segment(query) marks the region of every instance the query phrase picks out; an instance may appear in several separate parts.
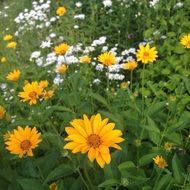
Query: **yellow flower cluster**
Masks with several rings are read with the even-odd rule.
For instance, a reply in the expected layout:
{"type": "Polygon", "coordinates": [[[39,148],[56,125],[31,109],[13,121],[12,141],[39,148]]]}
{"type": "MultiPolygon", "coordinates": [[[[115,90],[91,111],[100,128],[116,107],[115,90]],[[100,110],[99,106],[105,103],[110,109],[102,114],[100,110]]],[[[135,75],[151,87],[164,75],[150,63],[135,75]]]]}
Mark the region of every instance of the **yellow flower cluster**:
{"type": "Polygon", "coordinates": [[[42,81],[38,83],[37,81],[33,81],[35,82],[28,83],[23,87],[23,91],[18,94],[19,97],[23,99],[20,101],[27,102],[28,102],[30,106],[31,105],[36,104],[38,100],[42,97],[45,101],[46,100],[54,96],[54,92],[55,91],[51,90],[46,91],[45,89],[48,85],[48,81],[42,81]]]}
{"type": "Polygon", "coordinates": [[[65,54],[68,50],[70,46],[66,43],[62,43],[57,46],[55,46],[54,51],[57,55],[65,55],[65,54]]]}

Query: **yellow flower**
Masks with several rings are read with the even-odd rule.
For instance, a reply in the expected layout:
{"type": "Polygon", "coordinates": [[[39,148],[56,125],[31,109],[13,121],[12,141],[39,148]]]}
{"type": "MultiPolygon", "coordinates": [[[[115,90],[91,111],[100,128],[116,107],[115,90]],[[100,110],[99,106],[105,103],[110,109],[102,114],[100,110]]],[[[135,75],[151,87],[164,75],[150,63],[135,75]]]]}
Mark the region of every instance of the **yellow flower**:
{"type": "Polygon", "coordinates": [[[56,11],[56,13],[58,16],[62,16],[65,15],[66,11],[66,8],[63,6],[59,7],[58,8],[56,11]]]}
{"type": "Polygon", "coordinates": [[[48,90],[50,91],[44,91],[42,95],[42,96],[44,99],[45,100],[46,100],[54,96],[55,95],[53,90],[48,90]]]}
{"type": "Polygon", "coordinates": [[[172,150],[172,145],[173,147],[172,143],[170,143],[166,142],[164,145],[164,149],[169,152],[172,150]]]}
{"type": "Polygon", "coordinates": [[[65,43],[62,43],[57,46],[55,46],[54,51],[57,55],[64,55],[66,53],[70,46],[69,45],[65,43]]]}
{"type": "Polygon", "coordinates": [[[4,141],[7,141],[10,137],[11,134],[13,134],[9,131],[8,131],[3,135],[4,141]]]}
{"type": "Polygon", "coordinates": [[[132,71],[138,66],[135,60],[130,60],[132,61],[129,61],[126,63],[122,65],[122,67],[124,70],[128,70],[132,71]]]}
{"type": "Polygon", "coordinates": [[[58,66],[55,71],[60,74],[64,74],[66,71],[68,67],[66,66],[68,65],[62,64],[58,66]]]}
{"type": "Polygon", "coordinates": [[[103,64],[107,66],[109,66],[117,63],[117,59],[113,53],[109,52],[107,52],[100,54],[98,57],[98,61],[103,64]]]}
{"type": "Polygon", "coordinates": [[[23,99],[21,101],[25,102],[28,101],[29,103],[29,105],[36,104],[38,99],[39,99],[39,96],[41,96],[43,92],[43,88],[39,88],[39,83],[35,81],[36,82],[28,83],[23,87],[23,92],[21,92],[17,95],[23,99]]]}
{"type": "Polygon", "coordinates": [[[15,154],[19,156],[20,158],[26,155],[27,156],[33,156],[32,148],[33,149],[35,149],[41,141],[40,137],[42,133],[38,133],[38,132],[35,127],[33,128],[31,128],[27,126],[24,128],[18,126],[18,128],[13,130],[13,132],[11,133],[9,138],[5,141],[6,147],[6,149],[10,151],[11,154],[15,154]]]}
{"type": "Polygon", "coordinates": [[[120,84],[120,88],[123,89],[127,89],[129,85],[127,82],[123,82],[120,84]]]}
{"type": "Polygon", "coordinates": [[[48,85],[49,84],[47,80],[43,80],[39,82],[39,87],[42,88],[46,88],[48,85]]]}
{"type": "Polygon", "coordinates": [[[7,61],[6,57],[2,57],[1,59],[1,63],[5,63],[7,61]]]}
{"type": "Polygon", "coordinates": [[[4,118],[5,116],[6,111],[4,107],[0,105],[0,120],[4,118]]]}
{"type": "Polygon", "coordinates": [[[68,149],[72,150],[72,153],[76,153],[80,152],[83,153],[87,153],[88,151],[88,157],[91,162],[92,162],[96,159],[97,163],[103,168],[105,164],[109,164],[111,162],[111,158],[109,148],[112,147],[121,150],[121,147],[116,144],[125,140],[121,137],[122,133],[121,130],[114,130],[115,124],[113,123],[108,123],[108,118],[102,120],[101,116],[102,115],[98,114],[97,115],[93,115],[90,119],[85,115],[83,115],[83,119],[75,119],[71,122],[70,123],[72,127],[66,127],[65,129],[68,135],[68,137],[64,140],[69,141],[64,147],[64,149],[68,149]]]}
{"type": "Polygon", "coordinates": [[[9,41],[12,40],[13,36],[12,38],[12,35],[8,35],[10,34],[6,35],[3,37],[4,42],[5,41],[9,41]]]}
{"type": "Polygon", "coordinates": [[[19,77],[20,79],[20,74],[21,74],[20,70],[13,70],[12,72],[8,73],[8,75],[6,77],[7,80],[12,81],[18,81],[19,77]]]}
{"type": "Polygon", "coordinates": [[[182,37],[180,43],[184,46],[186,46],[184,47],[189,49],[190,47],[190,33],[182,37]]]}
{"type": "Polygon", "coordinates": [[[159,168],[163,169],[168,166],[166,160],[165,162],[165,158],[164,160],[162,156],[155,156],[157,157],[153,158],[154,162],[159,168]]]}
{"type": "Polygon", "coordinates": [[[10,42],[7,44],[7,48],[14,48],[18,45],[17,44],[15,41],[11,41],[13,42],[10,42]]]}
{"type": "Polygon", "coordinates": [[[52,183],[49,187],[50,190],[58,190],[57,184],[56,183],[52,183]]]}
{"type": "Polygon", "coordinates": [[[86,64],[90,63],[91,62],[91,58],[89,56],[85,55],[85,56],[80,57],[80,62],[86,64]]]}
{"type": "Polygon", "coordinates": [[[156,47],[152,47],[151,49],[149,44],[144,45],[146,46],[142,45],[140,45],[138,50],[137,51],[136,55],[137,57],[137,61],[140,61],[144,64],[146,64],[154,62],[158,56],[157,53],[158,53],[156,49],[156,47]]]}

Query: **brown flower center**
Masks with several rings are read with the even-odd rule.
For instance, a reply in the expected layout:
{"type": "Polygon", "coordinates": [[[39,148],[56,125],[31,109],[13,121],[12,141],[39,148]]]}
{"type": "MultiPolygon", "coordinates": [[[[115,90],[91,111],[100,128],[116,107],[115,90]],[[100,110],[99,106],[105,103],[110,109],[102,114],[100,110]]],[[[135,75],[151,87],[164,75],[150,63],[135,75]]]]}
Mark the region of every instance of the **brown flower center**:
{"type": "Polygon", "coordinates": [[[144,52],[143,56],[146,58],[150,57],[149,56],[149,53],[148,52],[144,52]]]}
{"type": "Polygon", "coordinates": [[[33,91],[29,93],[29,97],[32,99],[36,99],[37,97],[37,93],[33,91]]]}
{"type": "Polygon", "coordinates": [[[31,142],[29,140],[26,140],[22,141],[20,145],[21,149],[26,151],[29,150],[30,146],[31,148],[31,142]]]}
{"type": "Polygon", "coordinates": [[[89,145],[94,148],[98,148],[100,146],[101,142],[101,140],[99,136],[95,134],[91,134],[88,138],[87,140],[89,145]]]}

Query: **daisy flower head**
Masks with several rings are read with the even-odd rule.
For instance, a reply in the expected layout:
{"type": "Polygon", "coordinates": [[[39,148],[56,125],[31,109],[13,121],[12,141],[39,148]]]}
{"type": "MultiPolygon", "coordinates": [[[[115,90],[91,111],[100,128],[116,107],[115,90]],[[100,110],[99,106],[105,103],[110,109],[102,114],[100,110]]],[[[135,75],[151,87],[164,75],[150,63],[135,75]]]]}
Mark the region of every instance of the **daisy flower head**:
{"type": "Polygon", "coordinates": [[[181,38],[180,42],[185,48],[189,49],[190,47],[190,33],[186,35],[185,35],[181,38]]]}
{"type": "Polygon", "coordinates": [[[4,41],[8,41],[12,40],[13,36],[9,34],[8,34],[4,36],[3,39],[4,41]]]}
{"type": "Polygon", "coordinates": [[[114,123],[108,123],[108,118],[102,119],[102,118],[100,114],[92,115],[90,119],[85,115],[83,115],[83,119],[74,119],[71,123],[70,121],[71,127],[66,127],[65,129],[68,136],[65,140],[69,142],[64,146],[64,149],[68,149],[72,151],[72,153],[76,153],[80,152],[83,153],[87,153],[89,159],[92,163],[95,159],[101,168],[102,168],[106,165],[104,164],[109,164],[111,161],[111,157],[109,148],[115,148],[121,150],[121,147],[117,144],[125,140],[121,137],[123,135],[122,134],[121,130],[114,129],[115,125],[114,123]]]}
{"type": "Polygon", "coordinates": [[[137,60],[137,61],[141,61],[144,64],[146,64],[154,62],[158,56],[157,53],[158,53],[156,49],[156,47],[152,47],[152,49],[148,43],[145,45],[139,45],[139,49],[138,49],[136,54],[137,60]]]}
{"type": "Polygon", "coordinates": [[[168,166],[166,161],[165,160],[162,156],[158,156],[158,155],[154,158],[153,159],[154,163],[160,168],[163,169],[168,166]]]}
{"type": "Polygon", "coordinates": [[[16,82],[17,81],[19,80],[21,74],[20,70],[13,70],[13,71],[8,73],[6,77],[7,80],[16,82]]]}
{"type": "Polygon", "coordinates": [[[0,120],[4,118],[5,116],[6,111],[4,107],[0,105],[0,120]]]}
{"type": "Polygon", "coordinates": [[[36,148],[41,141],[40,137],[41,135],[42,134],[37,131],[36,127],[31,128],[27,126],[25,128],[18,126],[16,130],[15,128],[12,133],[9,133],[9,137],[5,139],[6,148],[11,154],[15,154],[19,156],[20,158],[24,156],[33,156],[33,154],[32,150],[36,148]]]}
{"type": "Polygon", "coordinates": [[[12,41],[7,44],[7,48],[12,49],[16,48],[17,44],[17,42],[13,41],[12,41]]]}
{"type": "Polygon", "coordinates": [[[128,62],[123,64],[122,67],[124,70],[128,70],[133,71],[138,65],[136,61],[135,60],[132,60],[128,61],[128,62]]]}
{"type": "Polygon", "coordinates": [[[84,64],[87,64],[91,62],[91,58],[87,55],[83,55],[85,56],[80,57],[80,62],[84,64]]]}
{"type": "Polygon", "coordinates": [[[61,6],[57,8],[56,13],[58,16],[64,16],[66,12],[66,8],[63,6],[61,6]]]}
{"type": "Polygon", "coordinates": [[[98,61],[102,64],[108,66],[112,65],[117,63],[117,59],[115,55],[113,53],[109,52],[107,52],[100,54],[98,57],[98,61]]]}
{"type": "Polygon", "coordinates": [[[62,43],[60,44],[56,46],[55,45],[54,51],[56,54],[57,55],[65,55],[65,54],[68,50],[70,47],[67,43],[62,43]]]}
{"type": "Polygon", "coordinates": [[[38,99],[39,99],[43,92],[43,88],[41,88],[39,87],[39,83],[36,81],[33,82],[25,84],[24,88],[23,86],[23,91],[18,94],[19,97],[23,99],[20,101],[27,102],[28,102],[30,106],[31,105],[36,104],[38,99]]]}

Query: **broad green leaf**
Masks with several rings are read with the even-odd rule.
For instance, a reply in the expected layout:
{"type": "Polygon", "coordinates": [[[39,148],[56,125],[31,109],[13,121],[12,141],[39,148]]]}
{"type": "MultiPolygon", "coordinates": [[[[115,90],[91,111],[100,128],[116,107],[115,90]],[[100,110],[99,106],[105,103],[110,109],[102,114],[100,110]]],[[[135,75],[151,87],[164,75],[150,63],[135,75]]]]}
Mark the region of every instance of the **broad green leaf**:
{"type": "Polygon", "coordinates": [[[109,187],[114,186],[120,184],[120,182],[118,180],[114,179],[109,179],[107,180],[97,186],[100,187],[109,187]]]}
{"type": "Polygon", "coordinates": [[[165,175],[161,178],[159,180],[155,185],[153,189],[154,190],[161,190],[166,189],[166,188],[172,179],[172,175],[171,174],[167,174],[165,175]]]}
{"type": "Polygon", "coordinates": [[[18,180],[17,180],[20,185],[22,186],[23,190],[35,190],[33,189],[38,190],[46,190],[44,186],[41,184],[43,183],[36,179],[20,179],[18,180]]]}
{"type": "Polygon", "coordinates": [[[47,177],[44,182],[44,184],[51,183],[49,182],[57,180],[63,177],[71,175],[73,172],[71,168],[67,165],[66,164],[62,164],[60,165],[51,172],[50,173],[47,177]]]}
{"type": "Polygon", "coordinates": [[[158,154],[156,153],[150,153],[152,154],[148,154],[141,157],[138,162],[140,166],[143,166],[148,164],[152,162],[153,162],[153,158],[158,154]]]}
{"type": "Polygon", "coordinates": [[[172,160],[172,168],[175,181],[180,184],[181,183],[183,182],[183,176],[182,175],[183,169],[181,165],[180,161],[177,156],[176,154],[175,154],[172,160]]]}

